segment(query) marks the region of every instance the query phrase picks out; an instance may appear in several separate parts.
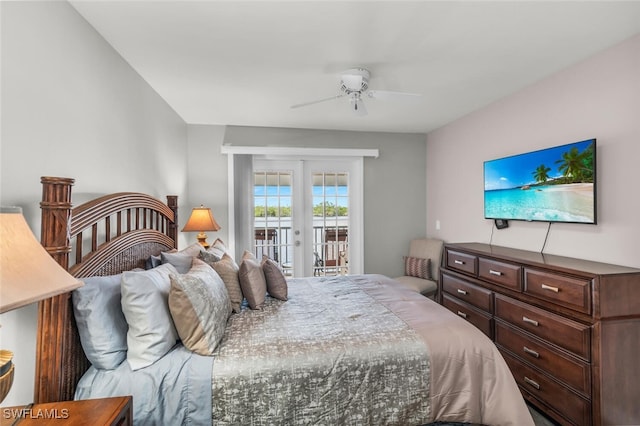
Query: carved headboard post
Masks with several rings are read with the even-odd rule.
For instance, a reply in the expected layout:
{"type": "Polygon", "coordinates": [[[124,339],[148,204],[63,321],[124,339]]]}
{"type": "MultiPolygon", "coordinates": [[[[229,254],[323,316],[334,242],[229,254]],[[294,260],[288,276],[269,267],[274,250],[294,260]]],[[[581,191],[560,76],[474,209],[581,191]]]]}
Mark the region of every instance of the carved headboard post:
{"type": "MultiPolygon", "coordinates": [[[[66,384],[64,379],[67,373],[64,369],[63,357],[69,354],[65,344],[71,337],[69,327],[71,309],[69,292],[68,293],[39,302],[37,352],[39,356],[39,361],[36,366],[34,401],[39,403],[72,399],[74,394],[69,395],[73,388],[66,384]]],[[[69,227],[72,207],[71,200],[71,189],[75,179],[65,178],[42,177],[43,195],[41,204],[42,216],[42,223],[41,242],[44,247],[59,264],[67,271],[71,246],[69,238],[69,227]]]]}
{"type": "Polygon", "coordinates": [[[173,211],[174,215],[174,222],[169,224],[169,229],[167,233],[169,237],[173,239],[175,243],[175,247],[177,250],[178,242],[177,236],[178,230],[178,205],[177,196],[173,195],[167,195],[167,204],[169,208],[173,211]]]}

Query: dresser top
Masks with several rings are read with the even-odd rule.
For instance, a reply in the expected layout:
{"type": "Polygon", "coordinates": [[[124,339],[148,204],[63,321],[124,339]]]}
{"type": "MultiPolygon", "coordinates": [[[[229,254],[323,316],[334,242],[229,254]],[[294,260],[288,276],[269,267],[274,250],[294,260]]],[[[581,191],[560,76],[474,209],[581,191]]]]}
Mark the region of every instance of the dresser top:
{"type": "Polygon", "coordinates": [[[549,254],[518,249],[481,243],[449,243],[445,246],[450,249],[460,249],[480,255],[491,256],[520,263],[527,263],[533,266],[540,266],[579,272],[585,272],[597,275],[626,274],[636,274],[640,273],[640,269],[617,265],[586,260],[549,254]]]}

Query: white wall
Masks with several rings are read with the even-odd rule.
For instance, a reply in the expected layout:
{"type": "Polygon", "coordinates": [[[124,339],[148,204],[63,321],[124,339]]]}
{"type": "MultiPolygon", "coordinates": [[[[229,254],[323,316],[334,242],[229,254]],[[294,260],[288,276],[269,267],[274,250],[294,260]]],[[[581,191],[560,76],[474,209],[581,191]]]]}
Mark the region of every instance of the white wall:
{"type": "MultiPolygon", "coordinates": [[[[26,219],[38,238],[40,234],[40,220],[41,176],[75,177],[74,198],[76,202],[91,195],[121,191],[142,191],[164,198],[168,194],[178,195],[181,206],[186,203],[187,157],[187,125],[111,47],[65,2],[0,2],[2,51],[1,64],[2,118],[0,161],[0,204],[23,206],[26,219]]],[[[15,352],[16,375],[13,387],[3,405],[26,404],[33,400],[35,352],[36,307],[32,305],[0,316],[0,346],[15,352]]]]}
{"type": "MultiPolygon", "coordinates": [[[[226,127],[210,125],[188,125],[188,194],[187,199],[194,204],[184,208],[180,213],[182,223],[185,223],[193,207],[198,207],[202,204],[210,208],[216,221],[222,228],[216,232],[207,232],[207,241],[212,244],[216,238],[220,238],[225,242],[229,241],[228,194],[227,157],[221,154],[221,147],[224,140],[226,127]]],[[[188,243],[195,242],[197,233],[190,233],[188,243]]]]}
{"type": "MultiPolygon", "coordinates": [[[[450,242],[472,241],[491,242],[493,221],[483,219],[483,161],[591,138],[597,138],[598,225],[552,224],[544,252],[639,267],[638,246],[640,239],[640,176],[637,171],[640,151],[640,34],[619,45],[594,56],[577,65],[547,78],[511,96],[427,135],[427,233],[450,242]],[[441,230],[435,230],[436,219],[441,221],[441,230]]],[[[510,221],[510,228],[493,232],[492,244],[541,251],[549,224],[510,221]]]]}

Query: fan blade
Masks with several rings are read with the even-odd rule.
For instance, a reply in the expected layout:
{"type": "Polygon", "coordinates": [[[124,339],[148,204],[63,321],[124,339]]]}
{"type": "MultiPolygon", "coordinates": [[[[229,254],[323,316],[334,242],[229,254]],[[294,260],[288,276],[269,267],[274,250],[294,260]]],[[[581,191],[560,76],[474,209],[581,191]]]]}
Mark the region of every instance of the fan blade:
{"type": "Polygon", "coordinates": [[[344,94],[341,94],[326,98],[299,104],[293,105],[289,108],[293,108],[292,109],[306,106],[315,104],[332,100],[340,98],[346,96],[346,94],[342,93],[344,94]]]}
{"type": "Polygon", "coordinates": [[[369,98],[386,100],[387,99],[410,100],[416,100],[422,96],[421,94],[402,92],[391,91],[377,90],[371,90],[366,93],[369,98]]]}

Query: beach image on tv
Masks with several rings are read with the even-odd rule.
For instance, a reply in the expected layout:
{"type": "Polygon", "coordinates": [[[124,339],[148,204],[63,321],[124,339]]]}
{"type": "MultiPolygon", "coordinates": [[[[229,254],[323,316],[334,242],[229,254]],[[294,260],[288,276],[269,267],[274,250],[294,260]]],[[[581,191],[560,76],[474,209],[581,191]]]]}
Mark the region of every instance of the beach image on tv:
{"type": "Polygon", "coordinates": [[[535,221],[595,223],[595,139],[570,144],[490,161],[484,162],[484,179],[485,217],[492,219],[507,219],[535,221]]]}

